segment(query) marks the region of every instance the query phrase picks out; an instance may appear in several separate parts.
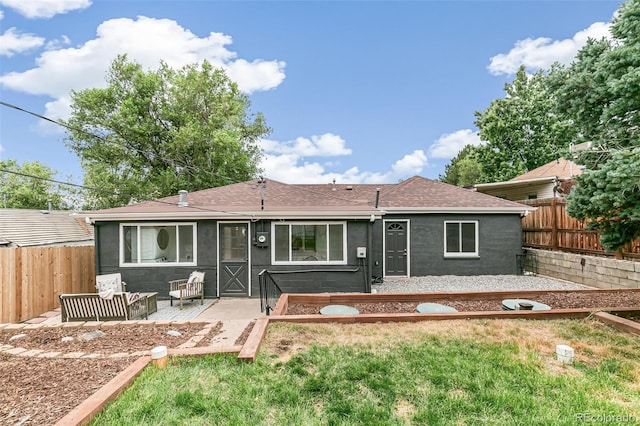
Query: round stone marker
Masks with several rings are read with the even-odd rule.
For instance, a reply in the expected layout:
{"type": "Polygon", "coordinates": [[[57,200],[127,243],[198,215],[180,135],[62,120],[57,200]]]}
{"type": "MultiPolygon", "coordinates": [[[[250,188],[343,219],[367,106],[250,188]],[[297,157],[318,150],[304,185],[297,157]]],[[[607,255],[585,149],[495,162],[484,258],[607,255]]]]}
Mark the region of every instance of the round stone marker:
{"type": "Polygon", "coordinates": [[[521,310],[519,304],[522,303],[527,303],[532,305],[532,310],[549,310],[552,308],[545,304],[529,300],[523,299],[506,299],[502,301],[502,306],[503,310],[521,310]]]}
{"type": "Polygon", "coordinates": [[[359,311],[355,308],[349,306],[341,305],[328,305],[320,309],[320,314],[325,315],[358,315],[359,311]]]}
{"type": "Polygon", "coordinates": [[[417,306],[416,311],[419,313],[444,313],[459,312],[455,308],[437,303],[422,303],[417,306]]]}

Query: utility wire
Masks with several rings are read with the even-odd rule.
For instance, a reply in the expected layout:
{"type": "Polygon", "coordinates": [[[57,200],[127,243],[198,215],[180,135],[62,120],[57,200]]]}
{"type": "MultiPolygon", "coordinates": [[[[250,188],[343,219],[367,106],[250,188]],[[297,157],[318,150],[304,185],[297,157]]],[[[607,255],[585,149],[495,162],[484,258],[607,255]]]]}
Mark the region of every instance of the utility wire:
{"type": "MultiPolygon", "coordinates": [[[[88,190],[92,190],[109,195],[122,196],[127,196],[135,199],[135,195],[123,193],[114,192],[93,187],[67,182],[57,180],[28,174],[4,169],[0,169],[0,173],[7,173],[49,182],[62,185],[66,185],[88,190]]],[[[210,209],[196,206],[189,206],[187,207],[188,208],[214,213],[232,213],[227,211],[210,209]]],[[[157,199],[147,199],[140,202],[152,202],[174,206],[174,203],[157,199]]]]}
{"type": "MultiPolygon", "coordinates": [[[[122,144],[80,128],[72,126],[10,103],[5,102],[0,100],[0,105],[20,111],[35,117],[60,126],[72,131],[76,131],[109,144],[113,144],[122,147],[122,144]]],[[[134,195],[114,192],[97,188],[49,179],[31,175],[24,174],[7,170],[0,170],[1,172],[10,173],[27,177],[48,181],[59,184],[67,185],[98,192],[110,195],[135,197],[134,195]]],[[[297,185],[290,185],[291,187],[301,191],[325,196],[358,204],[369,204],[368,201],[353,200],[324,192],[302,187],[297,185]]],[[[231,183],[242,183],[250,185],[256,185],[252,182],[240,181],[207,170],[206,172],[213,176],[226,180],[231,183]]],[[[164,157],[157,157],[169,164],[175,164],[181,167],[192,170],[201,174],[201,170],[189,165],[181,165],[171,159],[164,157]]],[[[149,153],[130,145],[125,147],[144,155],[149,153]]],[[[145,201],[163,202],[156,199],[144,200],[145,201]]],[[[258,183],[257,188],[264,184],[264,181],[258,183]]],[[[217,210],[209,210],[203,209],[206,211],[217,212],[217,210]]]]}
{"type": "MultiPolygon", "coordinates": [[[[10,103],[5,102],[0,100],[0,105],[20,111],[38,118],[65,128],[68,130],[82,133],[92,138],[95,138],[103,142],[107,143],[135,151],[139,154],[146,156],[151,153],[135,147],[130,144],[125,147],[123,144],[109,139],[105,137],[90,132],[81,128],[71,126],[65,123],[45,116],[18,106],[10,103]]],[[[180,163],[172,159],[165,157],[158,156],[158,158],[168,164],[190,170],[196,173],[201,173],[204,171],[187,164],[180,163]]],[[[220,179],[224,179],[232,183],[243,183],[241,182],[226,176],[221,175],[210,170],[205,170],[205,172],[220,179]]]]}

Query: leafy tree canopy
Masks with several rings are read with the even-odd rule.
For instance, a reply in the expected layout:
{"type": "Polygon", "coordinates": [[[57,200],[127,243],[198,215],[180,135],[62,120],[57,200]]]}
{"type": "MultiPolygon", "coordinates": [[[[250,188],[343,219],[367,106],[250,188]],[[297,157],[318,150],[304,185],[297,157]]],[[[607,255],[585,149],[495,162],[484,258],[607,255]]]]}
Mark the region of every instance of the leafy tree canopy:
{"type": "MultiPolygon", "coordinates": [[[[477,149],[476,157],[482,168],[484,182],[498,182],[505,181],[550,162],[564,155],[575,135],[575,131],[570,122],[556,107],[557,103],[553,92],[547,84],[548,78],[542,71],[530,76],[526,74],[524,66],[520,66],[513,82],[505,85],[506,97],[492,101],[485,111],[475,113],[476,117],[475,125],[479,128],[480,138],[487,143],[477,149]]],[[[550,74],[558,71],[553,67],[550,74]]]]}
{"type": "Polygon", "coordinates": [[[439,175],[439,180],[446,183],[458,186],[466,186],[475,184],[481,182],[482,174],[482,166],[475,157],[476,146],[471,145],[466,145],[445,167],[444,175],[439,175]]]}
{"type": "Polygon", "coordinates": [[[207,62],[189,65],[177,70],[171,69],[164,62],[156,71],[144,71],[139,63],[128,61],[125,54],[113,60],[106,79],[107,87],[72,92],[72,114],[66,123],[71,129],[67,136],[67,144],[79,157],[85,173],[85,185],[117,194],[111,195],[95,191],[86,197],[87,208],[105,208],[124,205],[133,200],[149,199],[177,194],[180,189],[194,191],[249,179],[256,175],[261,154],[256,141],[270,132],[261,114],[249,114],[250,101],[224,73],[207,62]]]}
{"type": "Polygon", "coordinates": [[[14,160],[0,160],[0,203],[2,207],[22,209],[47,209],[49,200],[55,210],[63,210],[72,208],[75,192],[69,189],[61,188],[56,184],[43,179],[53,179],[57,172],[43,164],[36,161],[19,164],[14,160]]]}

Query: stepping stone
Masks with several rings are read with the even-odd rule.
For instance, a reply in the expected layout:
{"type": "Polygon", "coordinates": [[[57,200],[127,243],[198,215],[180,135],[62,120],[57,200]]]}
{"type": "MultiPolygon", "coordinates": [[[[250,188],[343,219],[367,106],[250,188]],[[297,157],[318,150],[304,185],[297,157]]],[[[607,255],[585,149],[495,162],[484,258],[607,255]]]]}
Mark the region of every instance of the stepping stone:
{"type": "Polygon", "coordinates": [[[320,314],[325,315],[358,315],[359,311],[355,308],[349,306],[341,305],[328,305],[320,309],[320,314]]]}
{"type": "Polygon", "coordinates": [[[437,303],[422,303],[417,306],[416,311],[419,313],[444,313],[459,312],[455,308],[437,303]]]}
{"type": "Polygon", "coordinates": [[[549,310],[552,308],[545,304],[530,300],[522,299],[506,299],[502,301],[502,306],[503,310],[510,310],[508,311],[517,310],[525,310],[520,307],[520,303],[533,305],[531,310],[549,310]]]}

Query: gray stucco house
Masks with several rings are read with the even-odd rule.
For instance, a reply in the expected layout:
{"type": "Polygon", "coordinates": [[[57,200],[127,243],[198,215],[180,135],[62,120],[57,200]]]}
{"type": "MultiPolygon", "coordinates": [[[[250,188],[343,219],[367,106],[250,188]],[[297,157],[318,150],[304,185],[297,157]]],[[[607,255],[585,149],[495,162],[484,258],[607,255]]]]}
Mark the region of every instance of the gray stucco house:
{"type": "Polygon", "coordinates": [[[167,297],[167,281],[186,277],[195,269],[206,272],[206,297],[259,296],[258,275],[263,269],[275,272],[278,285],[286,292],[370,292],[372,280],[400,276],[445,275],[516,274],[518,266],[517,259],[521,252],[521,217],[531,211],[531,207],[416,176],[397,184],[329,184],[323,185],[287,184],[272,180],[254,180],[123,207],[84,213],[94,225],[97,274],[120,272],[130,291],[157,292],[160,298],[167,297]]]}

